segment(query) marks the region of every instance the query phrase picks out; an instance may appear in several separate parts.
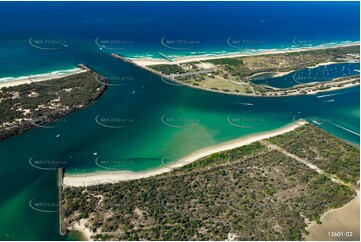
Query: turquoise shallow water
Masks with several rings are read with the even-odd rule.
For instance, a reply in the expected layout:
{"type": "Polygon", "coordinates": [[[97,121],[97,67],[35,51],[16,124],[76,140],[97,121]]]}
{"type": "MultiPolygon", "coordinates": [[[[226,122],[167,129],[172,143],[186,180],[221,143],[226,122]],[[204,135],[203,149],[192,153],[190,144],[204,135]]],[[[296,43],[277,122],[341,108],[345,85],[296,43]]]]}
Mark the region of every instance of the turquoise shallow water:
{"type": "MultiPolygon", "coordinates": [[[[206,5],[199,3],[93,3],[37,3],[1,3],[0,18],[2,25],[0,29],[0,77],[21,76],[72,68],[79,63],[87,64],[109,79],[112,85],[98,101],[88,107],[41,128],[34,129],[16,137],[0,142],[0,240],[63,240],[74,238],[58,236],[57,191],[55,167],[64,165],[68,172],[76,173],[120,169],[138,171],[162,166],[162,159],[175,160],[201,148],[238,138],[248,134],[274,129],[290,123],[299,118],[305,118],[324,129],[354,144],[359,145],[360,94],[359,87],[324,93],[319,95],[276,98],[255,98],[224,95],[167,84],[159,77],[110,57],[106,48],[101,49],[95,43],[95,39],[121,41],[125,48],[114,52],[130,56],[156,55],[160,51],[173,56],[197,53],[233,52],[248,49],[283,48],[349,41],[359,41],[358,3],[312,3],[312,8],[306,3],[265,3],[261,6],[256,3],[214,3],[206,5]],[[187,40],[188,46],[181,44],[171,45],[179,50],[166,49],[159,41],[165,36],[165,41],[187,40]],[[34,48],[29,43],[30,38],[42,48],[59,48],[51,51],[34,48]],[[237,44],[236,49],[226,44],[229,37],[232,44],[237,44]],[[303,10],[309,13],[305,20],[303,10]],[[336,20],[335,14],[343,17],[336,20]],[[51,43],[42,44],[46,39],[51,43]]],[[[105,47],[120,47],[113,44],[105,47]]]]}

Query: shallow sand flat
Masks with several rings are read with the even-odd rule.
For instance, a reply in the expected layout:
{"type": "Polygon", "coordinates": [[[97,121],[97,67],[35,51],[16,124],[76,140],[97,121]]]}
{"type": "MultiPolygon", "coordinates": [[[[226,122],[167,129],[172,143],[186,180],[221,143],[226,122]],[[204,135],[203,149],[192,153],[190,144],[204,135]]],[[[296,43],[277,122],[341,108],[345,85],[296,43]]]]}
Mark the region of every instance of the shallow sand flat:
{"type": "Polygon", "coordinates": [[[87,71],[81,68],[75,68],[73,69],[56,71],[49,73],[32,75],[28,76],[24,76],[15,78],[10,77],[6,78],[0,78],[0,88],[7,87],[15,86],[25,84],[29,84],[34,82],[38,82],[56,79],[81,73],[87,71]]]}
{"type": "Polygon", "coordinates": [[[118,182],[128,180],[134,180],[153,176],[171,171],[171,170],[191,163],[202,158],[218,152],[224,151],[250,144],[254,142],[258,141],[289,132],[306,123],[303,119],[275,130],[263,132],[256,134],[243,137],[232,141],[198,150],[174,163],[157,169],[140,172],[125,171],[103,172],[97,172],[85,174],[65,174],[63,181],[63,186],[89,186],[93,185],[118,182]]]}
{"type": "MultiPolygon", "coordinates": [[[[304,238],[309,241],[345,241],[343,240],[352,241],[360,241],[360,191],[357,192],[357,197],[349,203],[342,207],[337,209],[331,210],[320,217],[323,224],[319,225],[315,223],[311,224],[307,230],[311,233],[304,238]],[[344,235],[336,236],[330,236],[328,232],[343,232],[344,235]],[[352,232],[352,236],[347,236],[344,234],[347,232],[352,232]]],[[[346,234],[350,235],[350,233],[346,234]]]]}

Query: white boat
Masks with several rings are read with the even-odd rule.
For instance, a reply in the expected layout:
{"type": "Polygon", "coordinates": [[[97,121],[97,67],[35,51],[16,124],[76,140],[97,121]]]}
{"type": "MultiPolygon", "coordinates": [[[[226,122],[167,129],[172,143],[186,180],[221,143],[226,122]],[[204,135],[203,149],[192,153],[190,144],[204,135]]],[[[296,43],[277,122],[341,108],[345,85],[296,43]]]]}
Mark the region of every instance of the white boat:
{"type": "Polygon", "coordinates": [[[312,122],[318,125],[319,125],[323,124],[315,120],[312,120],[312,122]]]}

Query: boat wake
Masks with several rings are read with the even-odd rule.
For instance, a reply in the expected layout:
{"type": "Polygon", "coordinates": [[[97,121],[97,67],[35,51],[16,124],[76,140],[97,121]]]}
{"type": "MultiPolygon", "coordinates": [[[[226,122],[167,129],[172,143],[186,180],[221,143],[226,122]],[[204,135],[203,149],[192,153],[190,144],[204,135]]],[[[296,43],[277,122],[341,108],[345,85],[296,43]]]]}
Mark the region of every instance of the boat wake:
{"type": "Polygon", "coordinates": [[[327,123],[339,128],[344,130],[355,135],[360,136],[360,134],[354,131],[340,125],[334,123],[330,121],[324,120],[326,123],[327,121],[327,123]]]}
{"type": "Polygon", "coordinates": [[[317,98],[321,98],[335,96],[345,94],[352,92],[353,91],[343,91],[345,92],[341,92],[330,94],[321,95],[317,96],[317,98]]]}
{"type": "Polygon", "coordinates": [[[334,99],[331,99],[327,100],[321,101],[321,103],[328,103],[336,101],[334,99]]]}
{"type": "Polygon", "coordinates": [[[253,103],[235,103],[237,104],[247,106],[253,106],[253,103]]]}

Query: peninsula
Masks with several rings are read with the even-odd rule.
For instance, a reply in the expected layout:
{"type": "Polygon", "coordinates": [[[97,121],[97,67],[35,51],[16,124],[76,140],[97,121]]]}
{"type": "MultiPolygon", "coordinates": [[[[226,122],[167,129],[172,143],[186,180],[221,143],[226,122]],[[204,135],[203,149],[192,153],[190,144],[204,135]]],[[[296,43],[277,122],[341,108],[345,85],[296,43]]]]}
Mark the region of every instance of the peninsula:
{"type": "Polygon", "coordinates": [[[267,74],[269,78],[283,76],[302,69],[309,68],[338,63],[358,63],[360,55],[359,49],[359,45],[343,45],[345,46],[333,47],[305,48],[280,51],[267,51],[255,54],[231,54],[227,55],[190,57],[179,58],[172,61],[168,59],[164,60],[160,59],[139,59],[135,58],[129,59],[119,55],[111,54],[114,57],[133,64],[158,75],[166,82],[174,83],[190,87],[214,92],[247,96],[258,96],[273,97],[312,94],[355,86],[360,84],[360,79],[359,74],[344,77],[344,76],[327,81],[315,81],[308,83],[300,83],[288,88],[279,88],[253,83],[251,79],[267,74]]]}

